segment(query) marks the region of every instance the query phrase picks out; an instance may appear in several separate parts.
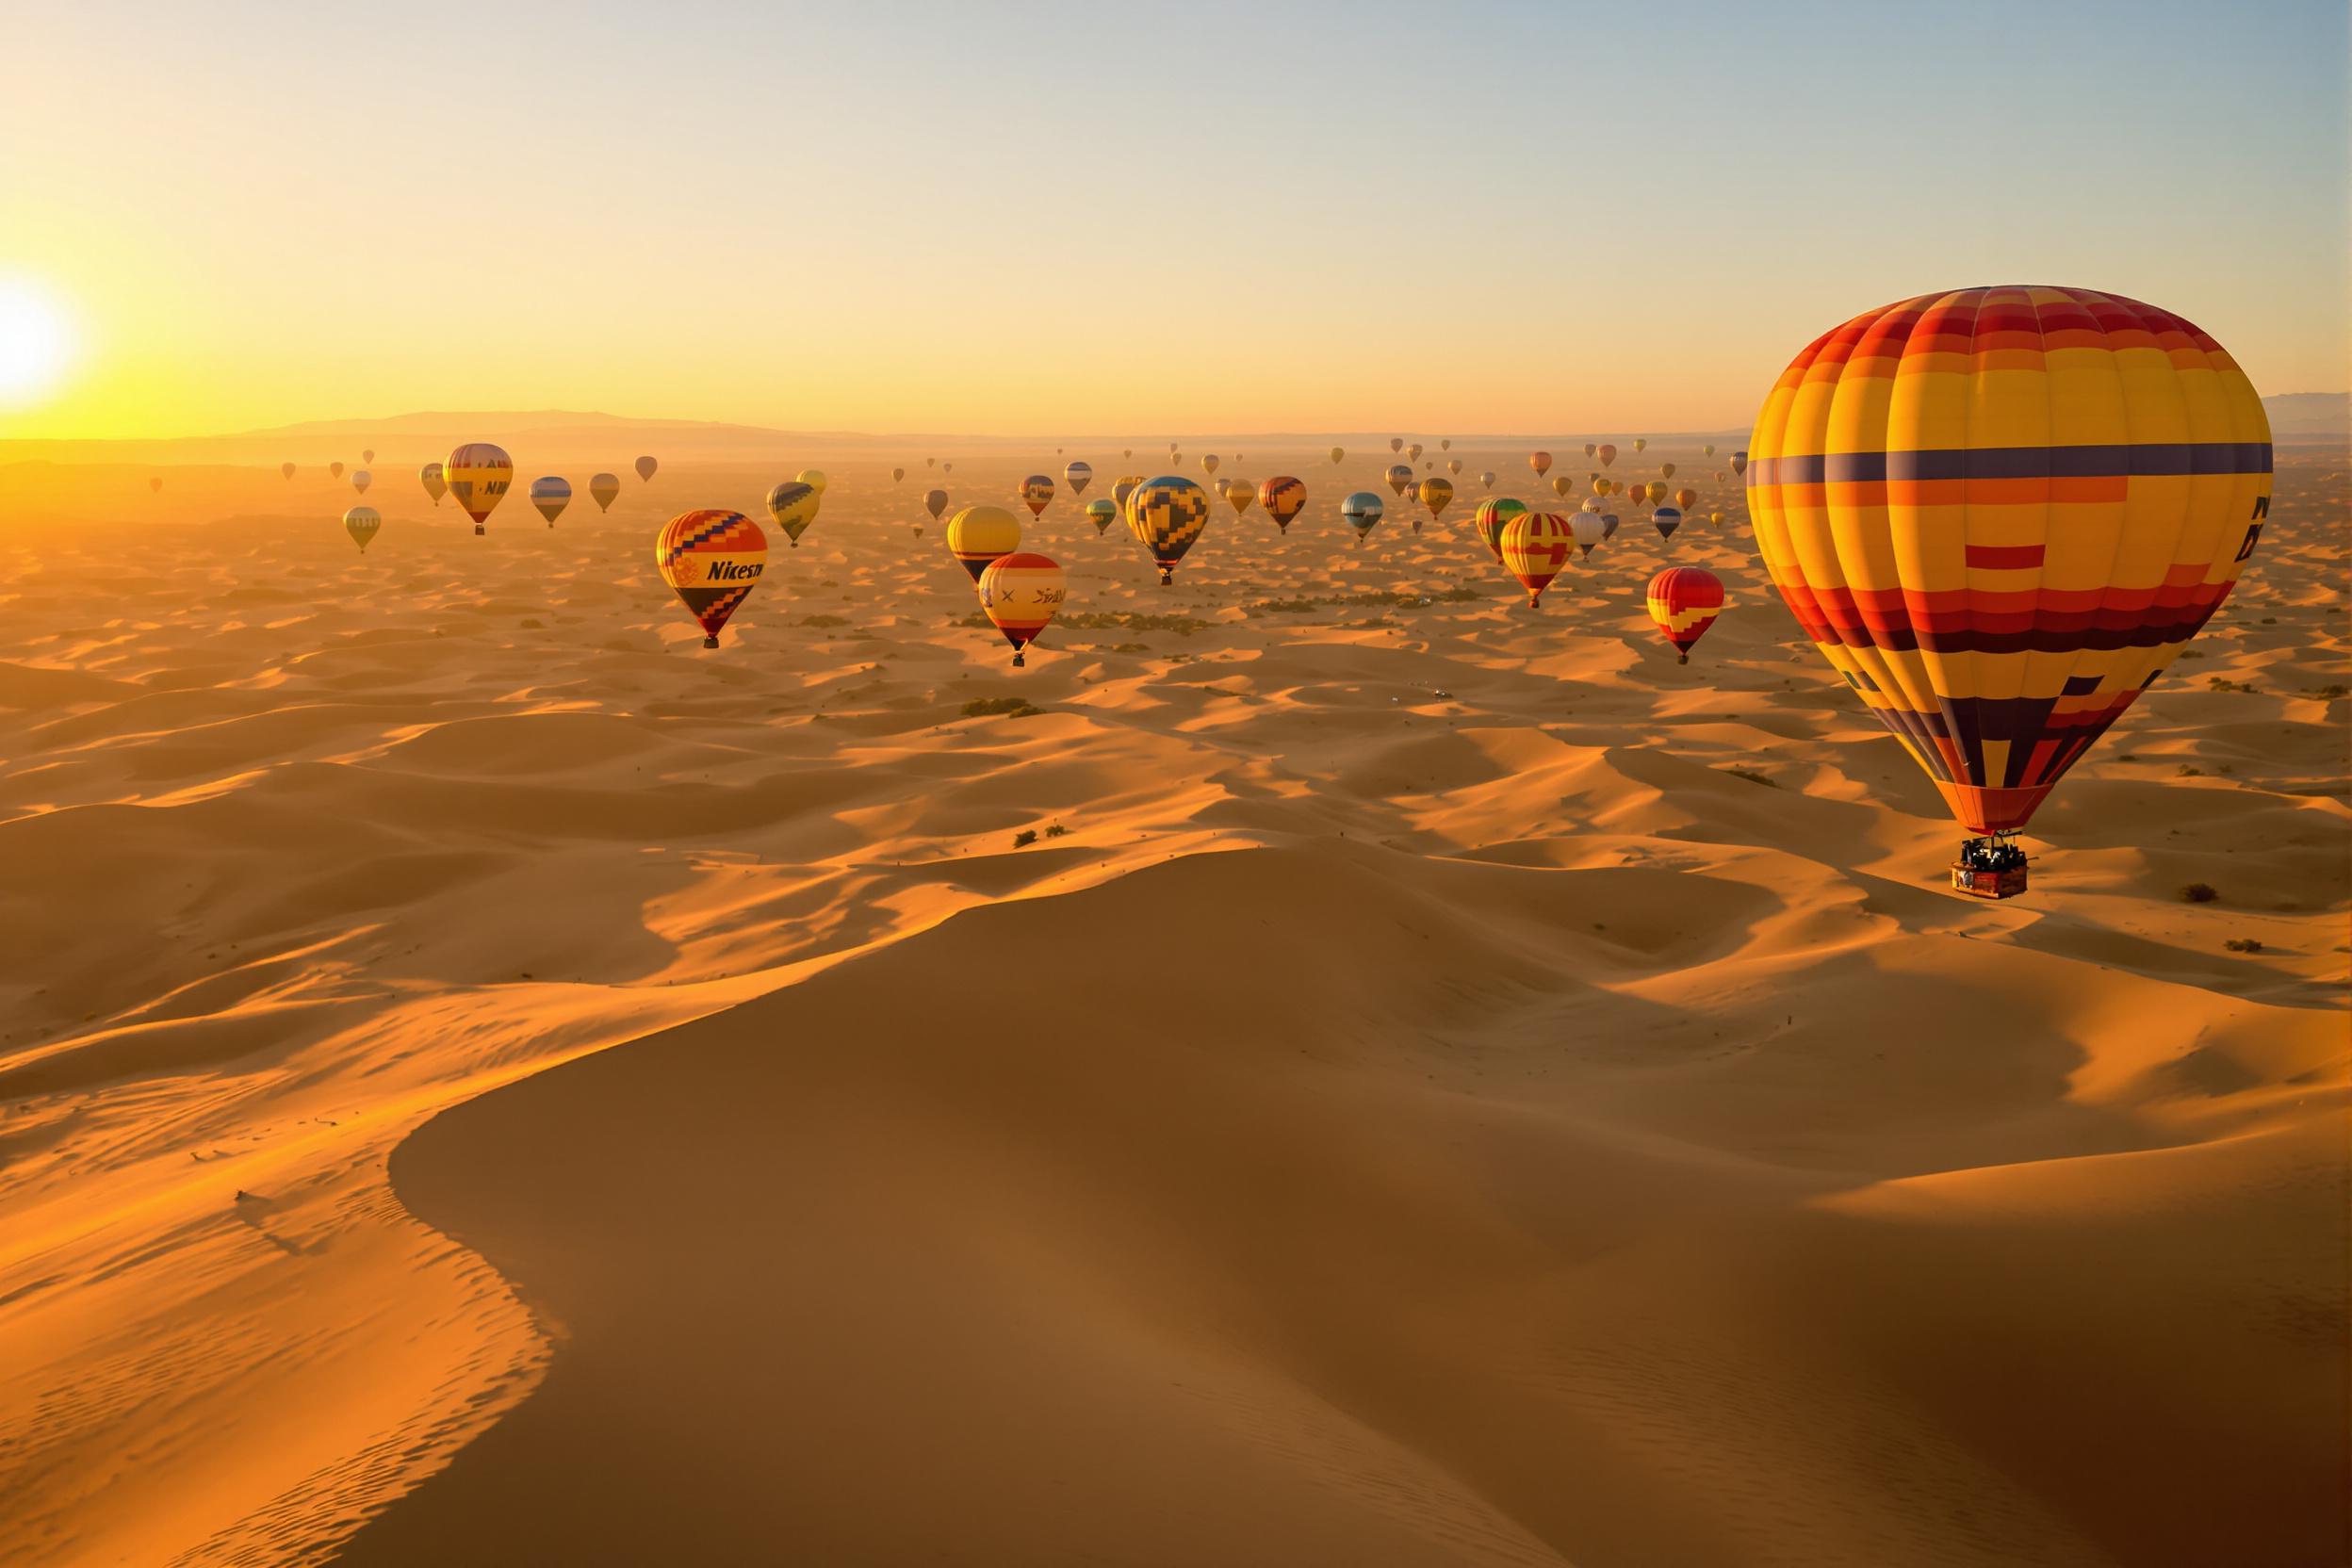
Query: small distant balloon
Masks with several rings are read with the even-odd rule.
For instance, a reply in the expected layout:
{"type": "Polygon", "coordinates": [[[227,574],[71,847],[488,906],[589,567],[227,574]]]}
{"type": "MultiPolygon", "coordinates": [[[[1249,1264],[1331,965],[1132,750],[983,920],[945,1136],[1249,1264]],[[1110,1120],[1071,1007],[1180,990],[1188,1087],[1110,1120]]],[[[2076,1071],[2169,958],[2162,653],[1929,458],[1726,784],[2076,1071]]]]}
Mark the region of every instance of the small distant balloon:
{"type": "Polygon", "coordinates": [[[608,512],[612,501],[617,498],[621,486],[617,476],[609,472],[599,472],[591,477],[589,488],[590,495],[598,506],[600,513],[608,512]]]}
{"type": "Polygon", "coordinates": [[[1089,464],[1082,460],[1073,460],[1066,466],[1063,478],[1070,487],[1073,498],[1082,497],[1093,478],[1093,471],[1089,464]]]}
{"type": "Polygon", "coordinates": [[[1408,465],[1396,464],[1388,467],[1383,477],[1396,496],[1401,498],[1407,486],[1413,482],[1413,471],[1408,465]]]}
{"type": "Polygon", "coordinates": [[[1307,502],[1307,491],[1302,482],[1292,476],[1275,476],[1265,481],[1259,489],[1259,500],[1267,514],[1277,525],[1280,531],[1286,533],[1288,525],[1307,502]]]}
{"type": "Polygon", "coordinates": [[[1553,464],[1552,454],[1547,450],[1536,450],[1530,454],[1528,461],[1530,466],[1539,478],[1547,474],[1553,464]]]}
{"type": "Polygon", "coordinates": [[[473,519],[477,535],[486,532],[485,520],[511,487],[514,464],[505,450],[492,443],[470,443],[458,447],[443,462],[443,477],[449,494],[458,498],[461,507],[473,519]]]}
{"type": "Polygon", "coordinates": [[[949,502],[949,495],[944,489],[934,488],[927,491],[923,498],[923,503],[931,517],[936,521],[941,516],[949,502]]]}
{"type": "Polygon", "coordinates": [[[342,523],[364,555],[368,544],[380,530],[382,519],[376,509],[364,505],[354,505],[344,514],[342,523]]]}
{"type": "Polygon", "coordinates": [[[365,469],[353,470],[351,477],[353,487],[357,493],[364,494],[372,482],[371,471],[365,469]]]}
{"type": "Polygon", "coordinates": [[[444,476],[444,466],[441,461],[433,461],[423,465],[419,476],[422,486],[437,508],[448,488],[444,476]]]}
{"type": "Polygon", "coordinates": [[[529,500],[551,527],[569,503],[573,493],[567,481],[559,476],[546,476],[533,481],[529,491],[529,500]]]}
{"type": "Polygon", "coordinates": [[[1724,591],[1721,580],[1704,567],[1677,566],[1659,571],[1652,580],[1646,591],[1646,609],[1662,634],[1677,650],[1677,663],[1688,664],[1690,649],[1713,623],[1724,607],[1724,591]]]}
{"type": "Polygon", "coordinates": [[[635,460],[634,470],[642,482],[649,482],[659,467],[658,460],[649,455],[642,455],[635,460]]]}
{"type": "Polygon", "coordinates": [[[1085,515],[1095,524],[1099,535],[1106,531],[1109,525],[1119,517],[1119,506],[1112,498],[1104,497],[1087,503],[1085,509],[1085,515]]]}
{"type": "Polygon", "coordinates": [[[280,469],[283,479],[290,481],[296,470],[296,465],[290,462],[281,463],[280,469]]]}
{"type": "Polygon", "coordinates": [[[1055,492],[1054,482],[1049,475],[1033,474],[1023,480],[1020,489],[1020,498],[1032,513],[1033,516],[1040,515],[1052,500],[1055,492]]]}
{"type": "Polygon", "coordinates": [[[815,519],[821,505],[822,492],[802,481],[778,482],[766,495],[765,503],[778,528],[786,534],[791,547],[796,547],[801,536],[815,519]]]}

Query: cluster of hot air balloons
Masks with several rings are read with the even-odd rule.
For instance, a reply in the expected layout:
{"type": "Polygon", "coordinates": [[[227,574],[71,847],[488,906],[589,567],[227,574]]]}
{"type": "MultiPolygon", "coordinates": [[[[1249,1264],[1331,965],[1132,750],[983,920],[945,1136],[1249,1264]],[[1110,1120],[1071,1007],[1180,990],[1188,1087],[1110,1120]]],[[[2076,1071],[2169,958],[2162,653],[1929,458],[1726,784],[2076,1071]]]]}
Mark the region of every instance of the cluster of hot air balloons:
{"type": "MultiPolygon", "coordinates": [[[[1952,875],[1956,889],[1996,898],[2023,890],[2025,859],[2012,841],[2057,783],[2223,603],[2260,539],[2272,494],[2269,428],[2254,388],[2217,343],[2180,318],[2126,299],[2078,289],[2001,286],[1915,298],[1871,311],[1822,335],[1791,361],[1719,483],[1745,481],[1763,564],[1784,601],[1838,674],[1933,778],[1970,837],[1952,875]]],[[[1671,540],[1702,500],[1668,460],[1647,480],[1626,474],[1616,444],[1592,442],[1582,486],[1539,449],[1527,462],[1560,500],[1587,492],[1574,512],[1487,495],[1470,514],[1476,537],[1537,608],[1558,576],[1617,531],[1616,496],[1671,540]]],[[[1222,497],[1238,519],[1257,505],[1284,532],[1307,503],[1307,485],[1289,474],[1252,483],[1208,452],[1198,461],[1208,485],[1179,474],[1122,474],[1083,510],[1100,534],[1122,520],[1168,584],[1222,497]]],[[[1015,511],[982,502],[954,512],[945,539],[1020,666],[1068,596],[1062,566],[1022,547],[1015,511]]],[[[656,543],[661,570],[715,647],[718,632],[765,572],[766,534],[738,512],[701,510],[672,517],[656,543]]],[[[1727,606],[1723,581],[1702,566],[1668,565],[1647,582],[1646,612],[1681,663],[1727,606]]],[[[480,529],[514,480],[506,452],[478,442],[424,469],[427,491],[453,495],[480,529]]],[[[1391,495],[1441,519],[1457,495],[1452,477],[1415,471],[1425,449],[1396,437],[1384,479],[1391,495]]],[[[769,491],[770,514],[794,544],[816,515],[825,477],[812,468],[769,491]]],[[[1021,481],[1017,499],[1036,519],[1061,492],[1083,498],[1094,469],[1077,460],[1021,481]]],[[[1360,541],[1382,520],[1382,497],[1357,490],[1338,509],[1360,541]]],[[[550,524],[571,498],[569,483],[550,475],[529,487],[550,524]]],[[[353,506],[344,522],[363,551],[382,522],[372,508],[353,506]]],[[[929,488],[922,504],[935,522],[948,513],[948,492],[929,488]]],[[[618,482],[599,473],[590,492],[608,506],[618,482]]]]}
{"type": "MultiPolygon", "coordinates": [[[[486,520],[514,485],[514,464],[504,449],[490,442],[462,444],[442,460],[425,463],[418,473],[421,486],[437,508],[445,496],[455,496],[460,508],[472,519],[476,535],[486,534],[486,520]]],[[[528,487],[529,500],[551,528],[569,504],[574,493],[570,482],[560,475],[536,478],[528,487]]],[[[369,506],[355,506],[345,513],[344,525],[363,551],[381,527],[382,515],[369,506]]],[[[589,481],[589,493],[602,513],[620,494],[620,480],[610,472],[597,472],[589,481]]],[[[634,467],[641,481],[649,481],[660,466],[653,456],[636,458],[634,467]]],[[[363,495],[372,480],[368,470],[354,471],[353,483],[363,495]]],[[[282,476],[291,479],[295,465],[281,465],[282,476]]],[[[363,452],[363,460],[372,462],[373,450],[363,452]]],[[[339,473],[342,466],[335,463],[330,471],[339,473]]]]}

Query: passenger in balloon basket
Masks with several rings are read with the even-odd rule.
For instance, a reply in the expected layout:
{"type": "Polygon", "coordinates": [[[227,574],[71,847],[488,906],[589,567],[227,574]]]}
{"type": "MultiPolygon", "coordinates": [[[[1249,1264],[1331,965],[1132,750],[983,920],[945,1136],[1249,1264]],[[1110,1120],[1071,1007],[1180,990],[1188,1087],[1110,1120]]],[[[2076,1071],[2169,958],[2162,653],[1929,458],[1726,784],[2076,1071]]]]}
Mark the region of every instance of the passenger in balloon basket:
{"type": "Polygon", "coordinates": [[[2000,899],[2021,893],[2027,889],[2029,858],[2007,834],[1964,840],[1959,858],[1952,866],[1952,885],[1957,890],[1981,897],[2000,899]]]}

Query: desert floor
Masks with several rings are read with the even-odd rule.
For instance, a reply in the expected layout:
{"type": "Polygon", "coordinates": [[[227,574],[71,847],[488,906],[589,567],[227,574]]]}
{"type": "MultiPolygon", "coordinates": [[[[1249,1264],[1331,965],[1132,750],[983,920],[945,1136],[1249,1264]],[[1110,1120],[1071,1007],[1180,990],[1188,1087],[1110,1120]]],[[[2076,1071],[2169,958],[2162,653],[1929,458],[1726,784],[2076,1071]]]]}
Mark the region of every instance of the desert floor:
{"type": "MultiPolygon", "coordinates": [[[[2285,447],[2274,519],[2236,596],[2038,816],[2034,891],[1994,906],[1941,886],[1956,834],[1928,781],[1833,677],[1766,587],[1723,461],[1658,442],[1614,471],[1647,478],[1666,459],[1730,517],[1661,543],[1638,514],[1531,612],[1470,532],[1478,470],[1533,499],[1523,452],[1467,450],[1455,507],[1413,533],[1403,503],[1360,546],[1334,509],[1391,459],[1244,449],[1220,473],[1296,472],[1315,498],[1287,533],[1226,507],[1166,590],[1121,528],[1099,537],[1064,492],[1025,539],[1070,567],[1073,602],[1018,672],[918,501],[923,454],[814,450],[772,466],[672,464],[599,515],[584,489],[550,529],[514,494],[481,538],[396,464],[376,465],[383,532],[363,557],[338,526],[348,484],[256,467],[0,471],[0,1561],[122,1563],[2311,1564],[2340,1560],[2345,1502],[2346,505],[2342,455],[2285,447]],[[657,523],[693,505],[743,507],[805,462],[832,473],[824,512],[709,653],[651,564],[657,523]],[[1642,585],[1668,561],[1712,566],[1733,603],[1683,668],[1642,614],[1642,585]]],[[[1166,457],[938,449],[958,505],[1083,455],[1096,486],[1166,457]]]]}

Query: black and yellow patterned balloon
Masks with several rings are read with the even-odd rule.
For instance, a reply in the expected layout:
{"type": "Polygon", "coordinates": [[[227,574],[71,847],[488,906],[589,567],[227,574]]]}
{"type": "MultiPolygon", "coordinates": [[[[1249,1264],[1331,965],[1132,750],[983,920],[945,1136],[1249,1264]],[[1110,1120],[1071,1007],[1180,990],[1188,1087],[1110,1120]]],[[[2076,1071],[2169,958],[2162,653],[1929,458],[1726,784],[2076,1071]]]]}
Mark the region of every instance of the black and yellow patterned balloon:
{"type": "Polygon", "coordinates": [[[1202,531],[1210,516],[1208,494],[1198,484],[1182,476],[1166,475],[1146,481],[1128,498],[1127,515],[1132,532],[1152,553],[1164,585],[1172,582],[1172,571],[1202,531]]]}

